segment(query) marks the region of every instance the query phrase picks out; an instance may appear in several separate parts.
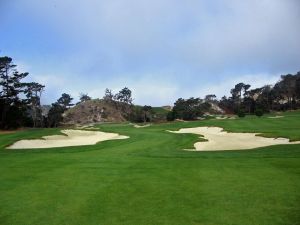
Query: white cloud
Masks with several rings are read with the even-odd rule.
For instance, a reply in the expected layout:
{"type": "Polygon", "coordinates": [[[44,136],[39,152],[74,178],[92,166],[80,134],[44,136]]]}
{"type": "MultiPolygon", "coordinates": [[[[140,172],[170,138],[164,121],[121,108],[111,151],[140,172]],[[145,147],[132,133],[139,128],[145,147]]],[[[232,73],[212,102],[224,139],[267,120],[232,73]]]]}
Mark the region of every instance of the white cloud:
{"type": "MultiPolygon", "coordinates": [[[[280,73],[293,73],[300,69],[300,31],[299,27],[300,15],[300,4],[298,0],[216,0],[212,1],[200,0],[177,1],[171,0],[66,0],[18,0],[14,8],[6,12],[15,12],[22,20],[27,19],[31,25],[37,29],[56,31],[45,35],[43,41],[49,43],[70,46],[70,48],[56,50],[51,59],[51,63],[46,63],[45,52],[54,50],[40,47],[36,50],[41,56],[25,63],[31,67],[22,66],[34,74],[34,79],[47,85],[47,92],[56,98],[62,92],[71,93],[75,97],[81,92],[90,94],[94,97],[101,97],[106,87],[116,91],[126,86],[132,89],[137,103],[159,105],[172,103],[179,97],[203,96],[207,94],[214,93],[220,96],[228,93],[233,86],[240,81],[257,86],[272,83],[278,79],[280,73]],[[53,36],[59,36],[60,44],[53,36]]],[[[34,36],[28,43],[35,43],[34,36]]]]}
{"type": "Polygon", "coordinates": [[[79,93],[85,93],[89,94],[92,98],[102,98],[104,94],[105,89],[107,88],[111,89],[115,94],[124,87],[128,87],[132,92],[135,104],[146,105],[153,105],[157,106],[166,105],[173,103],[177,96],[179,95],[180,89],[176,83],[176,82],[168,80],[168,77],[164,77],[164,73],[160,72],[161,79],[157,79],[157,76],[152,74],[145,74],[138,76],[138,79],[136,74],[129,75],[127,74],[123,74],[123,78],[120,78],[120,76],[107,80],[101,80],[101,78],[97,79],[90,83],[82,83],[74,81],[74,79],[72,83],[68,82],[64,82],[65,86],[61,88],[61,90],[71,94],[77,102],[79,93]]]}
{"type": "Polygon", "coordinates": [[[274,85],[280,78],[280,74],[273,75],[264,73],[252,74],[247,74],[239,76],[225,78],[225,77],[217,81],[212,81],[204,83],[200,83],[189,87],[179,85],[175,80],[169,79],[169,76],[164,76],[166,71],[158,73],[162,78],[158,79],[151,74],[145,74],[140,76],[140,78],[132,79],[127,77],[136,77],[136,75],[125,75],[123,79],[118,78],[105,81],[95,80],[91,83],[82,83],[74,81],[70,83],[59,76],[45,76],[41,79],[33,77],[34,80],[41,83],[46,84],[46,91],[44,95],[44,103],[47,104],[53,102],[53,99],[57,99],[63,92],[69,93],[77,102],[80,93],[86,93],[95,98],[102,98],[104,94],[104,90],[107,88],[111,89],[115,93],[125,87],[131,88],[135,104],[159,106],[166,105],[171,105],[179,98],[199,97],[203,98],[208,94],[216,94],[218,98],[220,98],[225,95],[230,96],[230,90],[238,83],[242,82],[251,85],[251,89],[257,88],[266,85],[274,85]]]}
{"type": "Polygon", "coordinates": [[[71,41],[75,41],[78,46],[78,50],[92,52],[99,51],[103,53],[108,45],[108,52],[113,51],[124,57],[128,56],[135,60],[139,57],[147,58],[152,53],[154,58],[160,55],[172,58],[175,63],[180,62],[195,67],[208,68],[227,66],[246,65],[263,62],[269,70],[279,66],[286,67],[299,63],[300,53],[299,48],[300,30],[298,26],[300,15],[300,3],[294,0],[256,0],[242,1],[234,0],[222,1],[218,0],[212,1],[198,1],[192,0],[184,2],[168,0],[130,0],[126,1],[118,0],[99,1],[95,0],[79,0],[49,1],[27,0],[18,6],[28,15],[28,11],[44,22],[45,26],[52,24],[71,41]]]}
{"type": "Polygon", "coordinates": [[[194,91],[194,95],[197,96],[201,96],[203,97],[208,94],[216,94],[216,95],[219,99],[225,95],[228,97],[230,96],[230,91],[236,84],[241,83],[250,84],[252,89],[263,87],[265,85],[274,85],[280,79],[280,75],[279,74],[275,75],[269,74],[247,74],[245,75],[237,76],[233,78],[225,78],[214,83],[213,83],[206,85],[198,90],[199,91],[194,91]]]}

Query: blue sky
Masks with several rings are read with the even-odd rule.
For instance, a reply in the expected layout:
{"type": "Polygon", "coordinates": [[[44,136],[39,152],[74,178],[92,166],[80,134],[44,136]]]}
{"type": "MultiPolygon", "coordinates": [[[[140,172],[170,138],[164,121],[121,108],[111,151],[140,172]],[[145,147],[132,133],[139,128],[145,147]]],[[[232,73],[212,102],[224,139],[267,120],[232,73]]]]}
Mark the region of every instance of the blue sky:
{"type": "Polygon", "coordinates": [[[55,101],[63,92],[69,93],[76,99],[80,92],[87,93],[93,97],[102,97],[106,87],[117,91],[126,86],[133,90],[134,99],[137,104],[165,105],[172,104],[178,97],[203,97],[207,94],[215,94],[219,97],[229,94],[230,89],[237,83],[243,81],[255,87],[276,82],[281,74],[294,73],[300,70],[300,0],[135,0],[6,0],[0,0],[0,55],[7,55],[13,58],[21,71],[28,71],[32,80],[45,84],[46,88],[43,97],[43,103],[48,104],[55,101]]]}

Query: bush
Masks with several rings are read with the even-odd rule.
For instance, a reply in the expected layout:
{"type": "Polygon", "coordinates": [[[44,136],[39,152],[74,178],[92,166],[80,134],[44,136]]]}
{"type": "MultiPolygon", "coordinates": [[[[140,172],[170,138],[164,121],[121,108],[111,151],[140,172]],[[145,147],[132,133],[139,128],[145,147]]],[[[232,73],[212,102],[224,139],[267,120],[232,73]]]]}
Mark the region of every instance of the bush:
{"type": "Polygon", "coordinates": [[[256,109],[255,114],[258,118],[259,117],[263,116],[263,110],[261,109],[256,109]]]}
{"type": "Polygon", "coordinates": [[[245,117],[245,112],[241,110],[239,110],[237,114],[239,118],[240,117],[241,118],[245,117]]]}
{"type": "Polygon", "coordinates": [[[171,112],[168,112],[167,117],[167,121],[174,121],[175,120],[175,116],[173,111],[169,111],[171,112]]]}

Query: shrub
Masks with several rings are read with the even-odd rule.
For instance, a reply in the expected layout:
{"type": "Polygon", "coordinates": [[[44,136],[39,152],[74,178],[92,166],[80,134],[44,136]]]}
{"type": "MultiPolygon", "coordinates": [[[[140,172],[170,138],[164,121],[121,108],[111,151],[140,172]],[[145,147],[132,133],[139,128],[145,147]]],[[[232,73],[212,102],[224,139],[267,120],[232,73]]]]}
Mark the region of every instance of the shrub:
{"type": "Polygon", "coordinates": [[[263,116],[263,110],[261,109],[256,109],[255,114],[258,118],[259,117],[263,116]]]}
{"type": "Polygon", "coordinates": [[[167,121],[174,121],[175,120],[175,116],[173,111],[169,111],[171,112],[168,112],[167,117],[167,121]]]}
{"type": "Polygon", "coordinates": [[[241,110],[239,110],[237,114],[239,118],[240,117],[241,118],[245,117],[245,112],[241,110]]]}

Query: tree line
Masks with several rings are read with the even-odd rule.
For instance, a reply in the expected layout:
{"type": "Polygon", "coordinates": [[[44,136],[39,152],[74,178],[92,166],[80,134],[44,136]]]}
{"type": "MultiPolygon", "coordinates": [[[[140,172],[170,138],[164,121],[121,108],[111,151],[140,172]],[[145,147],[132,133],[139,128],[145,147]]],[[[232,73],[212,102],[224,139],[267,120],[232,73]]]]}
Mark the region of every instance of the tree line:
{"type": "MultiPolygon", "coordinates": [[[[57,127],[63,120],[64,112],[75,105],[88,101],[93,99],[87,94],[81,93],[79,103],[73,104],[73,99],[68,93],[63,93],[60,98],[48,107],[41,105],[41,98],[46,85],[35,82],[25,82],[30,74],[26,72],[24,73],[19,72],[11,57],[0,57],[0,129],[7,129],[21,127],[57,127]]],[[[231,97],[223,96],[219,101],[214,94],[207,95],[204,99],[194,97],[187,99],[179,98],[175,103],[171,111],[160,120],[173,120],[177,119],[190,120],[194,120],[202,116],[206,112],[210,111],[213,106],[218,106],[226,113],[234,113],[242,116],[246,114],[255,114],[260,115],[267,112],[274,111],[300,109],[300,72],[293,74],[282,75],[280,80],[274,85],[266,85],[260,88],[251,89],[251,84],[240,83],[236,84],[231,90],[231,97]]],[[[103,98],[106,103],[112,105],[122,113],[128,120],[136,122],[150,122],[155,116],[155,112],[151,106],[135,106],[133,103],[132,92],[129,88],[125,87],[115,94],[110,89],[106,89],[103,98]]]]}
{"type": "Polygon", "coordinates": [[[224,96],[220,101],[219,105],[227,111],[233,113],[243,113],[254,114],[258,111],[261,111],[265,113],[272,111],[277,111],[294,110],[300,108],[300,72],[293,74],[282,75],[280,80],[274,85],[266,85],[260,88],[250,89],[251,86],[249,84],[239,83],[231,90],[231,96],[229,97],[224,96]]]}
{"type": "MultiPolygon", "coordinates": [[[[12,58],[6,56],[4,57],[0,57],[0,129],[9,129],[21,127],[57,127],[63,120],[63,116],[64,112],[74,105],[72,96],[64,92],[50,107],[48,107],[41,105],[41,100],[42,94],[45,88],[45,85],[34,82],[25,82],[25,78],[29,78],[29,73],[20,73],[17,69],[17,65],[14,64],[12,58]]],[[[116,94],[113,94],[111,90],[107,89],[103,98],[104,100],[113,104],[121,111],[129,113],[132,106],[132,94],[131,90],[125,87],[116,94]]],[[[93,99],[87,94],[80,93],[80,100],[77,104],[93,99]]]]}
{"type": "Polygon", "coordinates": [[[26,82],[22,81],[30,74],[26,73],[20,73],[17,69],[15,64],[13,64],[12,58],[8,57],[0,57],[0,114],[1,118],[0,123],[0,128],[3,129],[14,128],[22,126],[37,126],[41,122],[39,118],[40,110],[39,111],[40,101],[41,95],[45,87],[44,85],[33,82],[26,82]]]}
{"type": "Polygon", "coordinates": [[[203,99],[199,98],[194,98],[184,99],[180,98],[176,101],[172,110],[168,115],[167,119],[170,120],[179,119],[190,120],[194,120],[200,117],[211,108],[212,105],[216,105],[222,109],[226,114],[236,114],[241,117],[245,116],[247,114],[254,114],[258,116],[262,116],[265,113],[276,111],[295,110],[300,108],[300,72],[293,74],[282,75],[279,81],[274,85],[266,85],[259,88],[251,89],[251,84],[239,83],[237,84],[230,90],[231,96],[223,96],[219,101],[214,94],[208,95],[203,99]]]}

